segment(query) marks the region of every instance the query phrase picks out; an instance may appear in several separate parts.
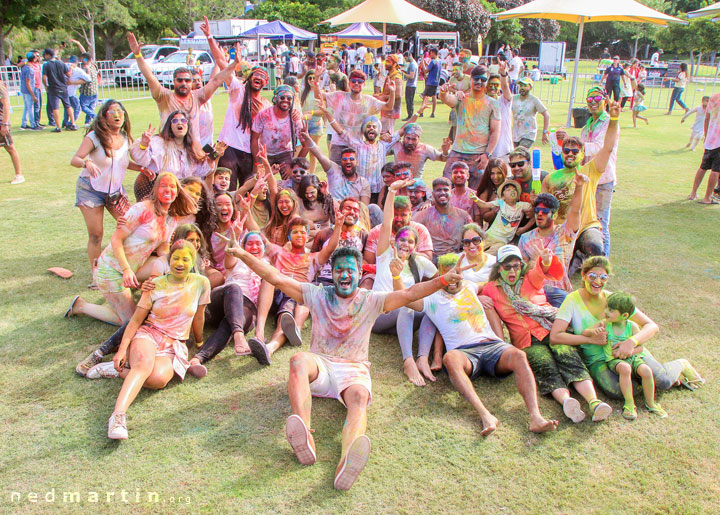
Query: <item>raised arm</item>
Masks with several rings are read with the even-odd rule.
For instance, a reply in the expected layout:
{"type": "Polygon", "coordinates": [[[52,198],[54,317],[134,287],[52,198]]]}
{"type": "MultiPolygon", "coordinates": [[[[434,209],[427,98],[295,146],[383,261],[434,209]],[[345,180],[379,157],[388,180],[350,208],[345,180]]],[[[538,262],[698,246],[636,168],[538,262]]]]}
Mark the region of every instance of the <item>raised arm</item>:
{"type": "Polygon", "coordinates": [[[605,135],[603,146],[594,158],[595,165],[599,173],[604,172],[611,154],[617,141],[619,130],[618,119],[621,108],[619,103],[611,101],[609,105],[609,109],[610,119],[607,131],[605,135]]]}
{"type": "Polygon", "coordinates": [[[336,206],[335,211],[335,223],[332,235],[325,246],[318,252],[318,260],[322,266],[327,263],[338,244],[340,240],[340,237],[345,218],[341,212],[336,206]]]}
{"type": "Polygon", "coordinates": [[[230,239],[220,234],[214,233],[221,239],[227,243],[225,252],[230,253],[240,259],[258,275],[264,280],[276,287],[301,304],[303,300],[301,283],[291,278],[287,277],[274,267],[267,263],[254,257],[239,246],[236,241],[234,246],[230,239]]]}
{"type": "Polygon", "coordinates": [[[457,265],[442,276],[439,275],[428,281],[417,283],[410,288],[392,292],[386,296],[384,307],[384,311],[388,312],[401,307],[406,306],[416,311],[423,311],[423,305],[422,299],[432,294],[446,286],[456,284],[464,279],[461,272],[474,266],[471,264],[463,268],[459,266],[461,261],[459,260],[457,265]]]}
{"type": "Polygon", "coordinates": [[[199,97],[201,103],[207,102],[211,98],[213,94],[223,82],[227,83],[229,85],[235,72],[238,63],[241,58],[241,55],[239,50],[240,44],[236,42],[236,59],[229,64],[223,67],[222,71],[211,77],[209,81],[202,88],[199,97]]]}
{"type": "Polygon", "coordinates": [[[330,181],[329,172],[335,164],[321,151],[319,147],[310,137],[307,131],[307,126],[299,133],[299,137],[304,147],[306,147],[316,158],[328,175],[328,179],[330,181]]]}
{"type": "Polygon", "coordinates": [[[448,105],[451,109],[457,106],[459,102],[457,95],[454,93],[449,92],[447,84],[440,87],[440,92],[439,97],[440,101],[448,105]]]}
{"type": "Polygon", "coordinates": [[[405,188],[414,183],[415,179],[408,179],[395,181],[389,186],[387,195],[385,199],[383,214],[383,220],[378,237],[376,256],[382,255],[387,249],[390,244],[390,240],[392,232],[392,224],[394,213],[394,200],[398,190],[405,188]]]}
{"type": "Polygon", "coordinates": [[[133,32],[129,32],[127,37],[129,46],[135,57],[138,68],[144,76],[153,97],[154,98],[159,95],[164,88],[163,87],[153,73],[150,67],[142,55],[140,46],[133,32]]]}
{"type": "Polygon", "coordinates": [[[582,193],[585,186],[589,180],[588,176],[576,172],[574,179],[575,189],[570,203],[568,212],[565,223],[571,231],[576,232],[580,230],[582,202],[582,193]]]}
{"type": "Polygon", "coordinates": [[[211,33],[209,23],[207,16],[203,16],[203,22],[200,26],[202,32],[206,36],[211,53],[215,61],[220,68],[224,69],[228,64],[225,54],[214,39],[211,33]]]}
{"type": "Polygon", "coordinates": [[[507,70],[507,61],[499,61],[499,69],[501,88],[501,92],[503,96],[507,101],[511,101],[513,97],[512,90],[511,92],[507,70]]]}

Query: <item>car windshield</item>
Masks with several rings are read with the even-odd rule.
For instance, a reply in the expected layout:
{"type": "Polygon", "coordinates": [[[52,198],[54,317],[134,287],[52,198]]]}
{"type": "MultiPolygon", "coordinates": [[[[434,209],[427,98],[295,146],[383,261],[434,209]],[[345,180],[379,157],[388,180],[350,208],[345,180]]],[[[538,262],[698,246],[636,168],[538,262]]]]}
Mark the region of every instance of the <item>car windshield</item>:
{"type": "MultiPolygon", "coordinates": [[[[156,50],[156,47],[144,47],[146,48],[141,48],[141,52],[144,58],[148,58],[153,56],[156,50]]],[[[133,52],[131,52],[124,58],[126,59],[130,59],[134,58],[134,56],[133,52]]]]}
{"type": "Polygon", "coordinates": [[[167,57],[163,62],[166,63],[186,63],[188,54],[187,52],[176,52],[167,57]]]}

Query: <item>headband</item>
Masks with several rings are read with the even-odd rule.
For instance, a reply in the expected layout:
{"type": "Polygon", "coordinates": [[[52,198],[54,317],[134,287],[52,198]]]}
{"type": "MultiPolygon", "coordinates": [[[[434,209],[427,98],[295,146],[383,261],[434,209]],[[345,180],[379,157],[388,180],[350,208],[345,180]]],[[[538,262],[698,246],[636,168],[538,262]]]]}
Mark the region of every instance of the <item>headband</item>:
{"type": "Polygon", "coordinates": [[[419,138],[422,134],[422,128],[419,124],[415,123],[410,123],[405,126],[405,135],[417,135],[419,138]]]}

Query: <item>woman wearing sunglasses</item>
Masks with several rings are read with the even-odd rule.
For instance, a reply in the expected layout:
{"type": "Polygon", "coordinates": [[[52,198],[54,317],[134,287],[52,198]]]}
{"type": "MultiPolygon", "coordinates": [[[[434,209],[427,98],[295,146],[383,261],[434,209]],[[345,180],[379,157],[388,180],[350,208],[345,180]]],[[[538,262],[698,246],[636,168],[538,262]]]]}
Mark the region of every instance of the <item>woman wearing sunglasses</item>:
{"type": "MultiPolygon", "coordinates": [[[[130,149],[130,154],[133,160],[156,174],[163,172],[171,172],[180,180],[190,176],[205,177],[213,168],[213,163],[206,154],[197,154],[194,149],[195,143],[187,115],[182,111],[174,111],[168,117],[158,135],[153,135],[154,129],[150,124],[148,130],[143,133],[140,139],[136,140],[130,149]]],[[[144,175],[137,178],[135,185],[135,194],[137,202],[142,201],[151,191],[153,183],[145,179],[144,175]]]]}
{"type": "MultiPolygon", "coordinates": [[[[588,331],[604,319],[607,307],[607,299],[610,294],[605,288],[612,270],[610,262],[604,256],[594,256],[585,260],[582,267],[582,287],[568,295],[556,314],[550,333],[550,342],[554,345],[562,345],[579,346],[582,357],[594,381],[605,394],[612,398],[623,399],[618,376],[608,368],[603,347],[607,342],[608,334],[605,329],[588,331]]],[[[637,324],[641,330],[628,339],[616,344],[614,354],[619,359],[625,359],[634,353],[636,349],[656,335],[659,330],[658,325],[639,309],[635,309],[629,320],[637,324]]],[[[650,355],[644,362],[652,369],[657,390],[667,390],[680,380],[686,363],[684,359],[661,364],[650,355]]]]}

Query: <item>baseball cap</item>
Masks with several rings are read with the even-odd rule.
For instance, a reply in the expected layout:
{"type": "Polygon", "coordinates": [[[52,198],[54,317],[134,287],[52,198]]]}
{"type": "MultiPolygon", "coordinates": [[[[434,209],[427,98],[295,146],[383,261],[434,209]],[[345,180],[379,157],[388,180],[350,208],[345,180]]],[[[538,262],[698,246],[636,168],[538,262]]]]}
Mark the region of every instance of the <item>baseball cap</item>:
{"type": "Polygon", "coordinates": [[[497,260],[500,264],[509,258],[514,257],[519,258],[522,262],[522,255],[519,248],[514,245],[506,245],[499,248],[497,252],[497,260]]]}
{"type": "Polygon", "coordinates": [[[72,63],[77,63],[78,61],[78,57],[76,55],[72,55],[69,59],[69,62],[72,63]]]}
{"type": "Polygon", "coordinates": [[[524,77],[517,80],[517,83],[524,84],[531,86],[533,86],[533,82],[531,78],[527,77],[524,77]]]}
{"type": "Polygon", "coordinates": [[[28,53],[27,51],[26,58],[28,59],[32,59],[35,55],[34,51],[29,51],[28,53]]]}
{"type": "Polygon", "coordinates": [[[426,185],[422,179],[416,179],[414,183],[412,185],[408,186],[408,190],[422,190],[427,191],[427,189],[426,185]]]}

